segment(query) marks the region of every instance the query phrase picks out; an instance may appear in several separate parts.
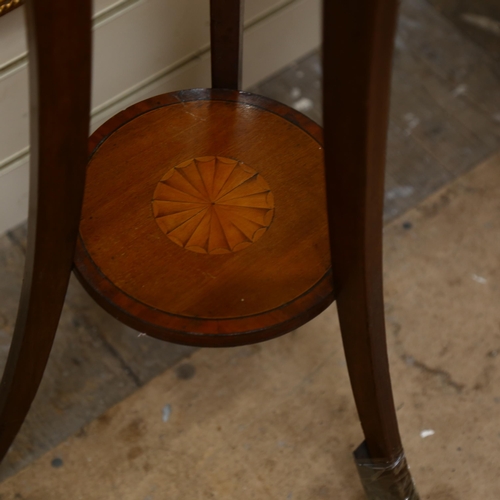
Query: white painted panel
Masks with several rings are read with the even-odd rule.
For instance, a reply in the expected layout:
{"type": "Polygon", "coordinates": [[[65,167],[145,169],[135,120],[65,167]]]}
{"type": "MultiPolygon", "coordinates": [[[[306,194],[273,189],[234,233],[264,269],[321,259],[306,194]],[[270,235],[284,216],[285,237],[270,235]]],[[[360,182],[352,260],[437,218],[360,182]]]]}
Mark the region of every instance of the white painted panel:
{"type": "Polygon", "coordinates": [[[9,229],[21,223],[27,218],[28,208],[28,196],[29,174],[28,164],[25,162],[14,168],[0,172],[0,235],[9,229]]]}
{"type": "Polygon", "coordinates": [[[184,88],[206,88],[210,86],[210,55],[207,53],[183,65],[177,69],[158,78],[154,78],[139,85],[130,92],[126,92],[121,95],[121,99],[115,101],[112,105],[93,115],[92,124],[91,128],[94,130],[109,118],[118,112],[139,101],[161,94],[184,88]]]}
{"type": "MultiPolygon", "coordinates": [[[[26,32],[24,7],[19,7],[7,15],[0,17],[0,68],[15,59],[26,54],[27,50],[26,32]]],[[[94,0],[93,5],[94,17],[98,16],[113,9],[119,10],[121,6],[124,7],[132,1],[141,1],[139,0],[94,0]]]]}
{"type": "Polygon", "coordinates": [[[25,66],[13,72],[0,81],[0,165],[4,164],[8,157],[10,157],[27,146],[29,141],[28,98],[28,85],[27,68],[25,66]]]}
{"type": "Polygon", "coordinates": [[[285,6],[290,3],[291,0],[245,0],[244,5],[244,12],[245,24],[253,22],[258,18],[272,11],[285,6]]]}
{"type": "Polygon", "coordinates": [[[93,7],[94,17],[100,15],[105,11],[109,11],[111,9],[117,9],[121,6],[124,6],[131,2],[128,0],[93,0],[93,7]]]}
{"type": "Polygon", "coordinates": [[[24,13],[24,7],[21,7],[4,16],[0,17],[0,68],[9,62],[27,52],[26,44],[24,13]]]}
{"type": "Polygon", "coordinates": [[[93,107],[101,106],[122,92],[148,77],[172,67],[193,55],[209,43],[209,3],[205,0],[193,0],[181,2],[177,0],[147,0],[135,4],[127,11],[107,24],[96,27],[95,33],[93,107]]]}

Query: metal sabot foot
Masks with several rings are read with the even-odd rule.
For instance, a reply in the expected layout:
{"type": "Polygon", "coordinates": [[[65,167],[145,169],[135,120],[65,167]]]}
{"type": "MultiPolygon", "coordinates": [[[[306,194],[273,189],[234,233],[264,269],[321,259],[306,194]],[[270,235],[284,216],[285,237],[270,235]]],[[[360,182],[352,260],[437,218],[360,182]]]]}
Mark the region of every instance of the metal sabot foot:
{"type": "Polygon", "coordinates": [[[368,500],[420,500],[411,476],[404,452],[402,452],[393,462],[388,462],[384,459],[374,459],[370,457],[365,443],[364,442],[354,451],[354,456],[360,478],[366,493],[368,500]]]}

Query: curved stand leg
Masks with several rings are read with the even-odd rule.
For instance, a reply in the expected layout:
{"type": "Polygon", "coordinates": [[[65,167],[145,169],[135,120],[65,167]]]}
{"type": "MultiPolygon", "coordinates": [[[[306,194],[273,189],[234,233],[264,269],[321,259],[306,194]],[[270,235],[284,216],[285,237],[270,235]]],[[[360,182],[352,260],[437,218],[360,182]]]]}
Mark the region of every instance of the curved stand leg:
{"type": "Polygon", "coordinates": [[[71,270],[82,202],[86,161],[90,104],[91,0],[72,2],[61,0],[32,0],[26,2],[29,38],[31,102],[31,155],[28,245],[20,304],[12,343],[0,388],[0,458],[4,457],[21,426],[35,396],[44,371],[60,316],[71,270]]]}
{"type": "Polygon", "coordinates": [[[386,347],[382,277],[382,221],[385,153],[388,116],[392,52],[397,13],[397,0],[363,0],[359,2],[332,2],[324,0],[324,105],[325,155],[333,270],[339,316],[344,346],[353,392],[366,441],[356,452],[356,460],[369,499],[413,500],[418,498],[403,454],[392,393],[386,347]]]}

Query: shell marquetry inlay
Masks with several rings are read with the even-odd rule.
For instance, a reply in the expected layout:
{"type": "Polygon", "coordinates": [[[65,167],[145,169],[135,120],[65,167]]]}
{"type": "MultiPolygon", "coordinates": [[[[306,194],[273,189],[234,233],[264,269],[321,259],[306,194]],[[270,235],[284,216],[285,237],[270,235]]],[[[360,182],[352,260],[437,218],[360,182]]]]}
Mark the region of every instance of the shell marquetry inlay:
{"type": "Polygon", "coordinates": [[[269,185],[258,172],[239,161],[222,157],[208,156],[195,158],[180,164],[168,171],[159,182],[155,190],[152,204],[154,217],[158,225],[171,241],[185,249],[200,253],[211,254],[220,254],[234,252],[244,249],[262,237],[271,224],[274,214],[274,200],[269,185]]]}

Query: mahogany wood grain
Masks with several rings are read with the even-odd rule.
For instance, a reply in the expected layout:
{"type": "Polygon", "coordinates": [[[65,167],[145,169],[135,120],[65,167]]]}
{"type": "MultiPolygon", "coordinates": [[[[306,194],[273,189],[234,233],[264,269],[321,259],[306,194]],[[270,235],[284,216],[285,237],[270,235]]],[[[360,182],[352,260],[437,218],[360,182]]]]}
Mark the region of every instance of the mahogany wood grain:
{"type": "Polygon", "coordinates": [[[242,70],[243,28],[243,18],[244,0],[210,0],[211,36],[211,55],[212,87],[217,88],[237,90],[241,88],[242,70]]]}
{"type": "Polygon", "coordinates": [[[388,117],[391,64],[398,0],[363,0],[359,2],[324,2],[324,114],[326,171],[333,275],[337,294],[337,303],[348,368],[358,411],[371,457],[393,459],[402,451],[391,388],[386,345],[382,277],[382,222],[385,152],[388,117]]]}
{"type": "Polygon", "coordinates": [[[23,286],[12,344],[0,387],[0,457],[4,456],[21,426],[34,398],[44,371],[59,320],[70,274],[79,221],[84,182],[90,106],[91,16],[91,1],[69,2],[62,0],[26,0],[30,60],[31,126],[30,193],[28,240],[23,286]]]}
{"type": "Polygon", "coordinates": [[[165,174],[156,187],[152,204],[153,214],[161,230],[175,243],[181,247],[195,252],[214,255],[235,252],[246,248],[262,237],[272,223],[274,212],[274,198],[269,186],[258,172],[239,161],[216,156],[210,156],[191,159],[174,167],[165,174]]]}
{"type": "Polygon", "coordinates": [[[309,320],[332,301],[321,129],[316,124],[292,109],[265,98],[231,90],[194,90],[163,95],[134,105],[100,127],[91,137],[91,157],[88,168],[85,198],[75,263],[79,278],[97,301],[120,320],[141,331],[166,340],[195,345],[234,345],[253,342],[285,333],[309,320]]]}

